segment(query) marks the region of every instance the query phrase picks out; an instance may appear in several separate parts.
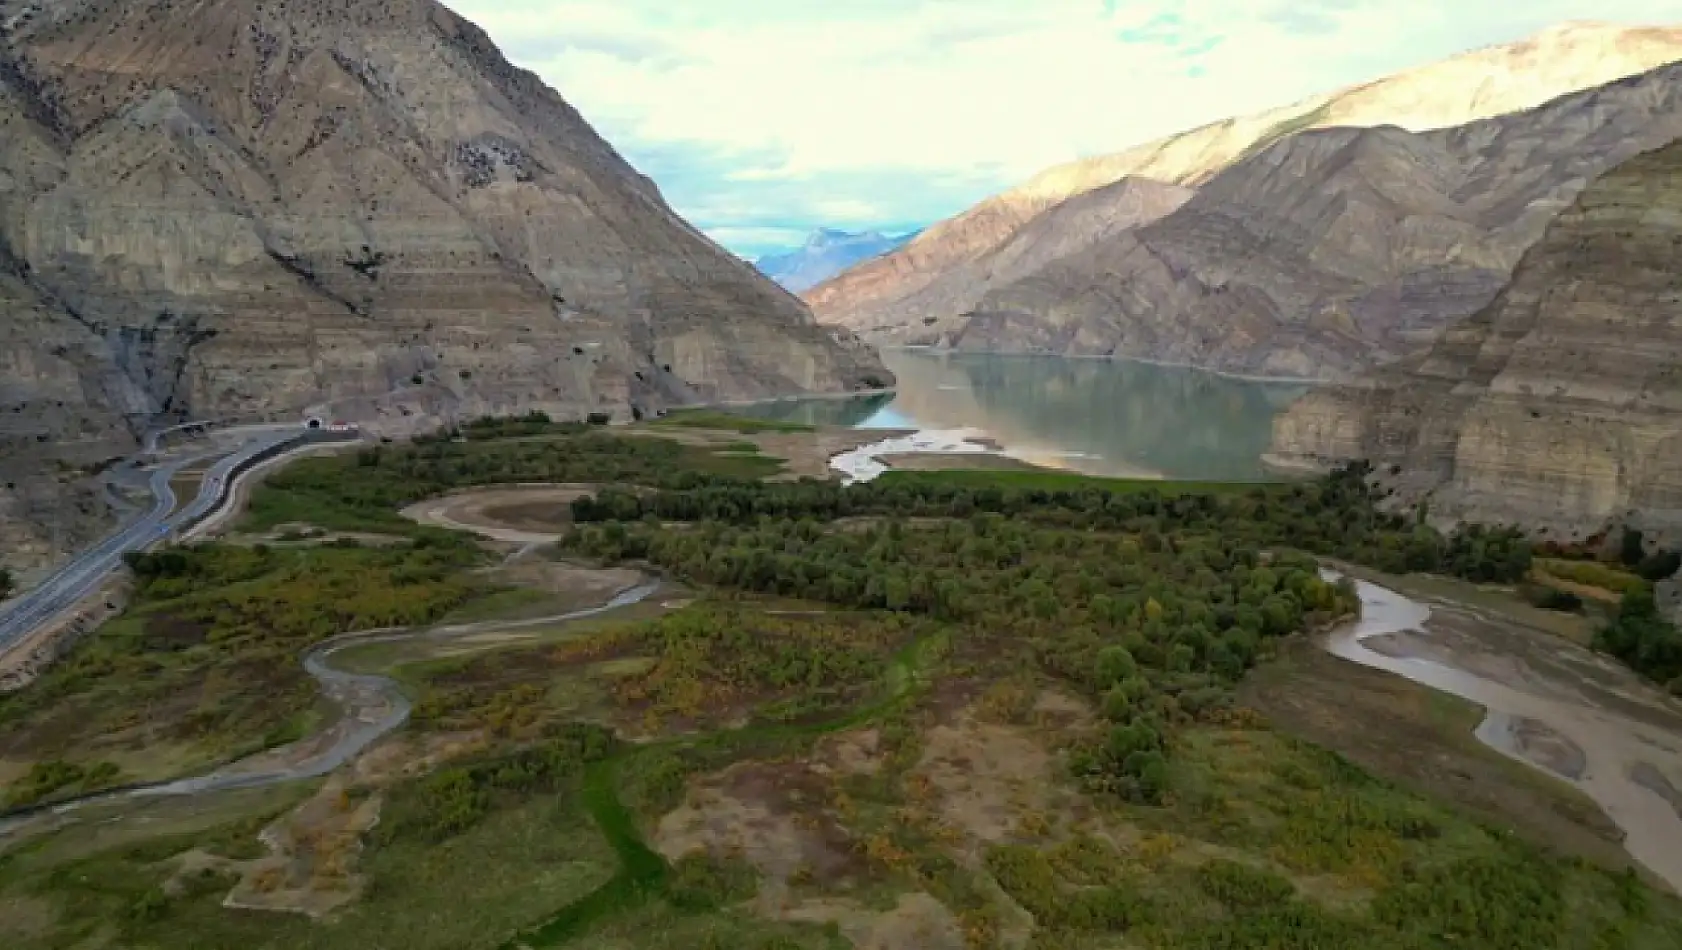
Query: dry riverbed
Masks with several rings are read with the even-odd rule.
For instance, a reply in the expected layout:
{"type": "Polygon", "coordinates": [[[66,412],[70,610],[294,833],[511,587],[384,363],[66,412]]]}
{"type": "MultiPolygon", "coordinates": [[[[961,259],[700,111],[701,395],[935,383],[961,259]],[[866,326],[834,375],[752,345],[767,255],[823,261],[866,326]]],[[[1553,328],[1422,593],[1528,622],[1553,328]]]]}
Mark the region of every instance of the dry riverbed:
{"type": "MultiPolygon", "coordinates": [[[[1362,581],[1362,620],[1331,635],[1326,646],[1333,655],[1440,690],[1488,710],[1474,730],[1478,740],[1542,777],[1555,776],[1597,804],[1622,835],[1624,849],[1648,871],[1682,894],[1682,812],[1675,807],[1682,781],[1682,706],[1639,679],[1634,673],[1563,638],[1550,635],[1499,615],[1440,602],[1430,606],[1362,581]]],[[[1574,823],[1592,830],[1592,819],[1580,814],[1574,823]]]]}

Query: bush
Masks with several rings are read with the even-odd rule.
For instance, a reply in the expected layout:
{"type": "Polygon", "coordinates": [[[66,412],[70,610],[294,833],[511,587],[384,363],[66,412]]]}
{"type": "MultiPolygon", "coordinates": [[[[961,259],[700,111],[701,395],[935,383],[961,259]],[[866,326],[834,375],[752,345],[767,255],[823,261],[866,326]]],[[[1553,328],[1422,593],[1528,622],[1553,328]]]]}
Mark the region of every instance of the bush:
{"type": "Polygon", "coordinates": [[[1682,553],[1667,551],[1661,551],[1645,557],[1636,565],[1635,571],[1638,576],[1650,582],[1655,582],[1671,578],[1682,566],[1682,553]]]}
{"type": "Polygon", "coordinates": [[[1196,873],[1197,885],[1205,893],[1232,909],[1263,908],[1284,902],[1295,896],[1295,888],[1291,882],[1275,872],[1216,857],[1200,866],[1196,873]]]}
{"type": "Polygon", "coordinates": [[[1573,593],[1561,590],[1550,585],[1528,583],[1520,586],[1519,592],[1526,601],[1534,606],[1545,609],[1567,612],[1580,612],[1584,606],[1580,597],[1573,593]]]}
{"type": "Polygon", "coordinates": [[[1662,684],[1682,676],[1682,632],[1660,614],[1650,588],[1643,586],[1624,594],[1614,619],[1597,634],[1594,643],[1595,648],[1618,658],[1637,671],[1662,684]]]}

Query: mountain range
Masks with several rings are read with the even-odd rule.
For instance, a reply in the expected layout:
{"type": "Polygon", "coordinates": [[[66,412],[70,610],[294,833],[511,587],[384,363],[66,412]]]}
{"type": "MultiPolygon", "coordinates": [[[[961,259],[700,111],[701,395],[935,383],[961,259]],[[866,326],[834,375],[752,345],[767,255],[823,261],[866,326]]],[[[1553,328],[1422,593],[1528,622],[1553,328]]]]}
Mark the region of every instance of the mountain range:
{"type": "Polygon", "coordinates": [[[926,230],[902,249],[852,268],[804,294],[820,320],[857,331],[874,341],[973,349],[1139,357],[1260,375],[1338,379],[1427,343],[1438,328],[1475,311],[1500,289],[1520,255],[1586,182],[1636,152],[1668,140],[1676,122],[1676,71],[1656,68],[1682,57],[1682,30],[1570,22],[1515,44],[1492,47],[1252,116],[1230,119],[1112,155],[1060,167],[926,230]]]}
{"type": "Polygon", "coordinates": [[[563,418],[602,411],[622,418],[675,403],[869,387],[891,381],[874,354],[845,331],[816,325],[806,305],[697,232],[554,91],[504,58],[483,31],[432,0],[340,0],[334,3],[274,3],[261,0],[0,0],[0,457],[0,528],[19,559],[48,542],[42,525],[79,512],[60,544],[84,541],[99,506],[76,479],[81,467],[132,449],[145,428],[185,419],[289,420],[324,411],[397,435],[454,418],[542,409],[563,418]]]}
{"type": "Polygon", "coordinates": [[[914,231],[890,237],[877,231],[853,232],[820,227],[812,232],[801,247],[787,252],[762,256],[755,261],[755,266],[786,289],[797,293],[811,288],[861,261],[892,251],[912,239],[920,232],[914,231]]]}

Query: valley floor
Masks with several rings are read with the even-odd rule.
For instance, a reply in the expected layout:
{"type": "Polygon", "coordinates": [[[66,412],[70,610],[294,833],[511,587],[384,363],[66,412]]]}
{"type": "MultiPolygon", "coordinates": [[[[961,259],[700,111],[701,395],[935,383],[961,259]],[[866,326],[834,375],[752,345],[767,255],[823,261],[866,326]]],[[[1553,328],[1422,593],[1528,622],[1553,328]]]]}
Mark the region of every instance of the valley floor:
{"type": "Polygon", "coordinates": [[[927,479],[856,493],[843,523],[811,489],[753,481],[787,473],[777,451],[802,434],[647,425],[634,437],[571,429],[404,447],[294,464],[257,493],[236,535],[145,567],[131,609],[28,690],[0,699],[0,787],[14,804],[68,797],[109,783],[170,777],[263,748],[284,751],[333,719],[296,659],[340,630],[392,627],[412,633],[335,652],[335,669],[389,677],[414,709],[406,724],[324,779],[207,795],[116,801],[13,825],[0,840],[0,943],[23,950],[78,947],[761,948],[1437,947],[1447,933],[1465,948],[1682,946],[1682,902],[1632,875],[1612,823],[1574,788],[1490,750],[1471,735],[1482,710],[1403,679],[1330,657],[1311,638],[1348,610],[1347,595],[1286,559],[1267,566],[1254,556],[1281,530],[1328,533],[1279,512],[1352,504],[1313,486],[1207,496],[1191,485],[1079,512],[1048,504],[1001,516],[975,513],[998,501],[972,485],[959,501],[927,479]],[[655,595],[604,615],[552,624],[544,619],[604,601],[654,571],[667,578],[655,595]]]}

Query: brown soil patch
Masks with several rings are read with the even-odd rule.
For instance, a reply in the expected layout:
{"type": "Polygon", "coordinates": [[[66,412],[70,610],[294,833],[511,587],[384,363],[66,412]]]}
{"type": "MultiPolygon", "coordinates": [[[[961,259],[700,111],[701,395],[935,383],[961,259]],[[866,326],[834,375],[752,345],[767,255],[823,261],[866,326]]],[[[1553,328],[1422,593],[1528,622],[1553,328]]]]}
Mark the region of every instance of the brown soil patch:
{"type": "Polygon", "coordinates": [[[1291,643],[1278,659],[1251,672],[1240,687],[1240,701],[1265,715],[1277,728],[1339,752],[1365,768],[1417,792],[1459,805],[1526,836],[1535,842],[1617,868],[1632,865],[1615,826],[1594,803],[1576,791],[1482,745],[1472,733],[1483,717],[1482,709],[1399,677],[1332,657],[1311,642],[1291,643]]]}
{"type": "Polygon", "coordinates": [[[491,522],[524,530],[561,532],[572,523],[570,503],[564,505],[557,500],[542,500],[487,506],[480,510],[484,517],[491,522]]]}
{"type": "Polygon", "coordinates": [[[939,802],[943,822],[965,838],[969,855],[973,859],[985,843],[1044,836],[1069,810],[1070,796],[1057,781],[1057,765],[1049,737],[1029,727],[985,721],[972,705],[945,722],[930,727],[923,735],[923,756],[906,781],[910,787],[927,787],[939,802]]]}
{"type": "Polygon", "coordinates": [[[881,747],[879,730],[873,727],[823,737],[812,757],[811,769],[822,775],[873,775],[879,773],[884,764],[885,754],[881,747]]]}
{"type": "Polygon", "coordinates": [[[497,541],[516,544],[546,543],[553,540],[570,520],[570,503],[579,498],[595,494],[601,486],[583,484],[539,484],[470,490],[418,503],[402,510],[404,516],[425,524],[474,532],[497,541]]]}
{"type": "Polygon", "coordinates": [[[426,774],[446,762],[482,752],[486,746],[485,735],[475,731],[451,733],[421,734],[398,734],[376,744],[354,760],[350,767],[355,784],[373,787],[383,787],[398,781],[426,774]]]}
{"type": "Polygon", "coordinates": [[[48,934],[55,923],[56,915],[52,904],[44,899],[21,896],[0,898],[0,936],[12,940],[27,940],[48,934]]]}
{"type": "Polygon", "coordinates": [[[486,574],[493,583],[541,590],[556,595],[555,600],[542,605],[547,613],[557,609],[562,612],[603,603],[616,593],[643,581],[643,575],[636,571],[622,568],[595,568],[562,562],[533,559],[512,562],[495,568],[486,574]]]}
{"type": "Polygon", "coordinates": [[[745,762],[691,785],[685,804],[660,819],[651,844],[672,861],[698,851],[739,857],[758,869],[779,890],[794,877],[816,884],[833,884],[854,878],[866,869],[851,837],[826,809],[832,790],[826,778],[796,762],[745,762]]]}
{"type": "Polygon", "coordinates": [[[361,837],[378,822],[382,799],[378,793],[353,796],[344,778],[337,776],[330,778],[317,793],[292,812],[264,829],[258,837],[271,851],[267,857],[246,861],[233,860],[194,849],[178,857],[176,872],[166,884],[166,890],[184,890],[194,878],[210,873],[237,874],[238,881],[222,902],[228,908],[299,913],[318,919],[359,898],[366,883],[355,867],[362,848],[361,837]]]}

